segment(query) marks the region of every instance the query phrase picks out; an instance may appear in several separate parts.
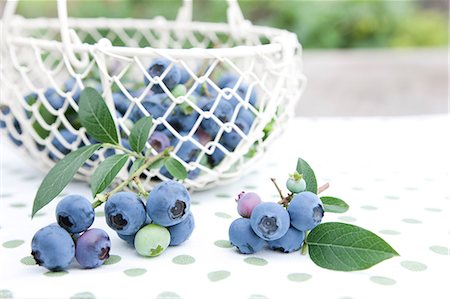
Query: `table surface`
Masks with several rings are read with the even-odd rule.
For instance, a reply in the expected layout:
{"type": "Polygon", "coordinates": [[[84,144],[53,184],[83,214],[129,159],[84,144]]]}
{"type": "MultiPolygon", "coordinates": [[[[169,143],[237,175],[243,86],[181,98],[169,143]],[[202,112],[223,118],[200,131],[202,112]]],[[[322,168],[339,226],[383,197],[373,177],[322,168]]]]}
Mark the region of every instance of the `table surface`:
{"type": "MultiPolygon", "coordinates": [[[[107,227],[100,207],[93,227],[107,229],[112,239],[112,257],[109,264],[93,270],[83,270],[74,265],[65,273],[50,273],[41,267],[30,265],[30,242],[35,230],[55,221],[54,210],[57,200],[43,209],[35,219],[29,219],[33,198],[44,175],[28,165],[1,135],[0,236],[0,298],[285,298],[430,298],[449,298],[448,288],[450,231],[449,152],[450,144],[448,136],[449,118],[443,115],[425,116],[381,118],[305,118],[293,120],[285,133],[274,145],[251,174],[232,184],[192,194],[192,208],[196,221],[196,229],[190,239],[183,245],[169,248],[161,256],[154,258],[140,257],[107,227]],[[331,186],[324,194],[340,197],[350,204],[350,210],[344,214],[327,213],[323,222],[336,221],[355,224],[375,232],[393,246],[401,255],[366,270],[357,272],[337,272],[319,268],[307,257],[298,252],[287,254],[265,250],[253,255],[241,255],[233,248],[227,248],[228,226],[238,216],[234,199],[241,190],[258,192],[265,201],[277,201],[277,192],[268,179],[274,177],[281,181],[294,169],[298,155],[308,161],[315,171],[320,183],[330,182],[331,186]]],[[[63,193],[90,194],[87,184],[76,182],[70,184],[63,193]]]]}

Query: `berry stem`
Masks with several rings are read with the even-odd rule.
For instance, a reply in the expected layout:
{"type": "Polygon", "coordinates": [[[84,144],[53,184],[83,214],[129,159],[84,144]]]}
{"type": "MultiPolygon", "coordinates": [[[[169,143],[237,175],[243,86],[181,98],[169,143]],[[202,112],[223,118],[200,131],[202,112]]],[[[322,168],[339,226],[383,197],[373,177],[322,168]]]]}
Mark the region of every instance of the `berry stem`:
{"type": "Polygon", "coordinates": [[[308,245],[306,241],[307,237],[308,237],[309,231],[306,231],[305,234],[305,242],[304,240],[303,245],[301,249],[301,253],[302,255],[306,255],[308,252],[308,245]]]}
{"type": "Polygon", "coordinates": [[[169,157],[169,154],[173,147],[169,147],[160,153],[155,156],[148,157],[145,161],[145,163],[126,179],[115,188],[109,192],[102,194],[97,194],[94,201],[92,205],[94,209],[102,204],[108,200],[109,196],[121,191],[124,188],[132,181],[133,181],[135,177],[139,177],[143,172],[145,170],[149,167],[155,162],[165,157],[169,157]]]}
{"type": "Polygon", "coordinates": [[[318,194],[322,193],[324,191],[330,187],[330,185],[328,182],[326,183],[320,187],[318,189],[318,194]]]}
{"type": "Polygon", "coordinates": [[[275,186],[280,196],[281,200],[284,200],[284,197],[281,190],[276,182],[276,179],[275,178],[271,178],[271,180],[275,186]]]}
{"type": "Polygon", "coordinates": [[[139,192],[139,194],[145,197],[148,197],[149,193],[146,191],[142,185],[141,181],[140,181],[139,177],[135,176],[134,178],[133,176],[133,181],[135,184],[139,192]]]}
{"type": "Polygon", "coordinates": [[[120,145],[112,144],[108,143],[104,143],[101,145],[105,148],[110,148],[117,149],[122,151],[130,156],[132,156],[136,158],[144,158],[144,156],[133,151],[127,149],[120,145]]]}

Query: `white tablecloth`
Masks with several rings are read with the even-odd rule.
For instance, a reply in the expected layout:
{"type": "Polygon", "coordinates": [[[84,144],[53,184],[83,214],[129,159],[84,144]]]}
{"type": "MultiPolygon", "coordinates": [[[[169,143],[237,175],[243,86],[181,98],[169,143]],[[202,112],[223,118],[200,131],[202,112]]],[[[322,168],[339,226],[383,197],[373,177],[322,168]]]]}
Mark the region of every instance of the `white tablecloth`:
{"type": "MultiPolygon", "coordinates": [[[[230,185],[192,195],[192,210],[196,218],[196,229],[190,240],[180,247],[172,247],[156,258],[140,257],[107,227],[100,209],[93,226],[109,231],[112,241],[112,263],[93,270],[83,270],[74,265],[65,273],[49,274],[44,268],[30,265],[30,241],[36,230],[54,221],[54,210],[57,200],[42,210],[34,220],[30,219],[32,200],[44,175],[27,165],[1,135],[0,247],[0,298],[162,298],[393,298],[450,298],[448,289],[450,262],[448,251],[450,246],[449,137],[449,122],[445,115],[393,118],[306,118],[294,120],[287,131],[259,164],[253,173],[230,185]],[[265,201],[277,201],[277,192],[268,179],[275,176],[282,183],[294,169],[299,155],[315,169],[319,183],[330,182],[331,188],[323,194],[341,197],[350,204],[350,210],[344,214],[326,214],[323,221],[338,221],[356,224],[377,233],[392,245],[401,255],[364,271],[347,273],[331,271],[319,268],[307,257],[298,253],[284,254],[266,250],[250,256],[238,254],[234,248],[226,248],[229,223],[238,216],[234,199],[241,190],[257,191],[265,201]]],[[[88,186],[83,183],[73,183],[63,192],[90,195],[88,186]]]]}

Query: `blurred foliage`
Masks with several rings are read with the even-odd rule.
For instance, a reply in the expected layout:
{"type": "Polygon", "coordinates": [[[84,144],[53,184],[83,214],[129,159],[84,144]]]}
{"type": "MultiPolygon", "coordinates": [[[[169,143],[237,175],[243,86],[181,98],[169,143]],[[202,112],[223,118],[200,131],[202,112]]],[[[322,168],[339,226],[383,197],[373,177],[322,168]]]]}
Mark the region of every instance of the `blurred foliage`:
{"type": "MultiPolygon", "coordinates": [[[[347,48],[370,47],[403,47],[442,46],[448,44],[448,18],[445,0],[435,0],[438,6],[433,9],[424,7],[429,6],[429,0],[414,1],[404,0],[391,1],[379,0],[327,1],[311,0],[307,1],[293,0],[239,0],[245,17],[249,19],[255,24],[272,26],[286,29],[297,33],[301,42],[305,48],[347,48]]],[[[169,19],[175,18],[177,11],[181,4],[181,0],[71,0],[69,4],[69,16],[86,17],[121,17],[150,18],[161,15],[169,19]]],[[[224,0],[194,0],[194,19],[203,21],[222,22],[226,20],[226,4],[224,0]]],[[[31,17],[56,15],[55,1],[33,1],[29,0],[19,2],[19,13],[31,17]]]]}

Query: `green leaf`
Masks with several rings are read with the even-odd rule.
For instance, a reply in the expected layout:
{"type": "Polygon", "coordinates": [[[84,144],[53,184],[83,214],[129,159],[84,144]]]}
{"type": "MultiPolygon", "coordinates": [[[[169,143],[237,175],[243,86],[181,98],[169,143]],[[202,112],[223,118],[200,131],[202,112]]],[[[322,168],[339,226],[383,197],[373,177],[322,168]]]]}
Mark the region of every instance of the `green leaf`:
{"type": "Polygon", "coordinates": [[[81,166],[91,157],[93,153],[101,147],[101,144],[94,144],[92,145],[82,147],[75,151],[70,153],[58,162],[48,173],[40,185],[34,200],[32,211],[32,217],[41,209],[54,199],[66,186],[71,180],[81,166]]]}
{"type": "Polygon", "coordinates": [[[101,95],[93,88],[87,87],[82,92],[80,97],[79,112],[80,121],[83,127],[85,127],[88,133],[98,141],[102,143],[107,143],[118,144],[118,139],[116,127],[112,116],[108,108],[101,95]]]}
{"type": "Polygon", "coordinates": [[[144,158],[139,158],[135,160],[132,165],[129,171],[129,174],[132,174],[144,164],[145,160],[144,158]]]}
{"type": "Polygon", "coordinates": [[[321,267],[333,270],[344,271],[353,271],[366,269],[382,261],[398,255],[396,251],[380,237],[373,233],[360,227],[348,224],[333,222],[318,225],[308,234],[307,241],[310,256],[314,263],[321,267]]]}
{"type": "Polygon", "coordinates": [[[94,197],[98,194],[105,190],[111,183],[119,172],[124,166],[128,159],[128,154],[122,154],[120,155],[114,155],[107,158],[99,165],[93,174],[91,178],[91,187],[92,193],[94,197]]]}
{"type": "Polygon", "coordinates": [[[129,142],[130,146],[135,152],[140,153],[144,149],[145,145],[145,144],[149,138],[149,134],[152,124],[152,118],[150,117],[142,117],[140,120],[135,123],[130,133],[129,138],[129,142]]]}
{"type": "Polygon", "coordinates": [[[161,158],[158,159],[151,164],[150,165],[148,169],[158,169],[165,165],[166,158],[161,157],[161,158]]]}
{"type": "Polygon", "coordinates": [[[338,198],[326,196],[320,198],[323,204],[325,211],[325,212],[338,213],[342,213],[346,212],[349,208],[348,204],[342,200],[338,198]]]}
{"type": "Polygon", "coordinates": [[[317,185],[317,181],[314,172],[307,162],[300,158],[298,160],[297,167],[296,169],[299,174],[303,174],[303,177],[306,183],[306,191],[309,191],[314,193],[317,194],[318,190],[317,185]]]}
{"type": "Polygon", "coordinates": [[[170,174],[174,177],[181,180],[185,179],[187,176],[187,172],[183,165],[177,160],[173,158],[167,158],[164,163],[164,165],[170,174]]]}

